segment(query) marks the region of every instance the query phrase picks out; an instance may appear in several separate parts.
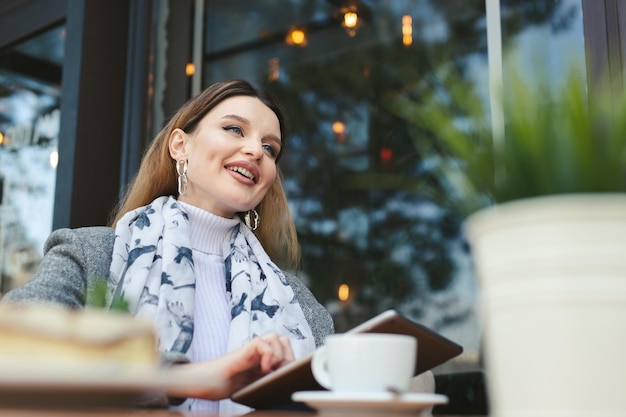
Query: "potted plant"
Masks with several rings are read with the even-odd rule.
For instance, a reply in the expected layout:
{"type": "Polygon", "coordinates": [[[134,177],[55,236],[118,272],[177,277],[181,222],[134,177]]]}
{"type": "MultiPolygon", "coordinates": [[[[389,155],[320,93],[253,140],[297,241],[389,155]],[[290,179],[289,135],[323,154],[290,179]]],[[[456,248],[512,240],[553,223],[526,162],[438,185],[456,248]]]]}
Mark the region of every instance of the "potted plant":
{"type": "Polygon", "coordinates": [[[622,394],[626,381],[626,270],[626,97],[607,83],[595,86],[589,98],[584,76],[572,70],[556,87],[540,77],[534,82],[526,81],[512,71],[506,85],[513,87],[503,95],[504,135],[495,139],[476,95],[464,83],[448,83],[445,93],[427,98],[424,104],[408,106],[402,94],[390,99],[390,107],[428,132],[440,158],[437,166],[438,182],[452,198],[448,200],[466,216],[465,227],[480,285],[485,329],[485,362],[491,412],[499,416],[616,416],[626,414],[626,397],[622,394]]]}

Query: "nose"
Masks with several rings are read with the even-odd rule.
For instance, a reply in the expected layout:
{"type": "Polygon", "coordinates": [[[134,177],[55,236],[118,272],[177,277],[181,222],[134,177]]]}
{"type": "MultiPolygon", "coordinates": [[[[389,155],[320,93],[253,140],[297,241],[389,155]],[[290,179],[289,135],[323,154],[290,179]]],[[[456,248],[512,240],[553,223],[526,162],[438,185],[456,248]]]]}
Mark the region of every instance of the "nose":
{"type": "Polygon", "coordinates": [[[260,140],[250,139],[245,144],[242,150],[247,155],[251,156],[255,159],[260,159],[263,155],[263,145],[260,140]]]}

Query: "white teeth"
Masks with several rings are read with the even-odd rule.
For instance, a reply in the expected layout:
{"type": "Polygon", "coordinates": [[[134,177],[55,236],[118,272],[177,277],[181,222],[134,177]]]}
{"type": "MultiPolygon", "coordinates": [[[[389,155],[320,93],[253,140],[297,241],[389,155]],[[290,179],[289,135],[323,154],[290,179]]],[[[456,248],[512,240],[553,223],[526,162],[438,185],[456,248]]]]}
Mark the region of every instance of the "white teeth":
{"type": "Polygon", "coordinates": [[[232,171],[237,172],[248,178],[252,180],[254,180],[254,176],[251,172],[244,168],[235,166],[231,166],[233,167],[228,167],[226,168],[232,171]]]}

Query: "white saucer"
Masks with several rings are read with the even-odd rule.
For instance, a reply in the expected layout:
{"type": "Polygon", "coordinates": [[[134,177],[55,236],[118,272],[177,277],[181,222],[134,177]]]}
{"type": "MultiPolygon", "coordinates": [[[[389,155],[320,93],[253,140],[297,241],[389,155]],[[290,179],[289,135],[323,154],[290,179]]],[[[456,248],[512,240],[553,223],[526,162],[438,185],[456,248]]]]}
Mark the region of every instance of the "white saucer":
{"type": "Polygon", "coordinates": [[[448,400],[447,396],[439,394],[423,393],[409,393],[398,395],[382,392],[343,392],[321,391],[300,391],[292,394],[292,400],[296,402],[302,402],[315,409],[321,414],[338,414],[379,415],[383,413],[388,414],[414,414],[418,411],[425,410],[437,404],[446,404],[448,400]]]}

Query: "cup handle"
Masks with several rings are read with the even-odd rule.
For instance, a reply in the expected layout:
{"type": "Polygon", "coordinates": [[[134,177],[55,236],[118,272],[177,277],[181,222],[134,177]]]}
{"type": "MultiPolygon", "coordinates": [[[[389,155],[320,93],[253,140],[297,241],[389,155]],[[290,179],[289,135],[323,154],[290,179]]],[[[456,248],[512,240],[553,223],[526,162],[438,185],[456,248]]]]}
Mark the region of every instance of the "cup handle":
{"type": "Polygon", "coordinates": [[[319,384],[323,387],[327,389],[332,389],[330,375],[328,371],[327,364],[327,350],[326,346],[322,346],[315,351],[312,358],[311,365],[312,372],[314,377],[319,384]]]}

